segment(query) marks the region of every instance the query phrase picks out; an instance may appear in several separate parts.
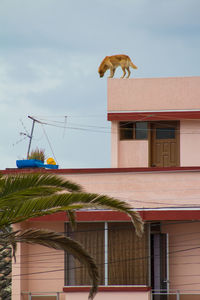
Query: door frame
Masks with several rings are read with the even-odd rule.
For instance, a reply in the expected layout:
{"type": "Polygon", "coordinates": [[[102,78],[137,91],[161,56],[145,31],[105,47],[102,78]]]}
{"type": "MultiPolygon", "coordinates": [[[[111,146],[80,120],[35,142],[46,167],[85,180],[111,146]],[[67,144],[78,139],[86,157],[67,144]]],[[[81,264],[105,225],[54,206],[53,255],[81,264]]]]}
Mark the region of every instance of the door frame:
{"type": "Polygon", "coordinates": [[[152,144],[153,134],[152,125],[155,125],[156,123],[161,124],[165,124],[176,123],[176,131],[177,149],[178,153],[177,160],[177,167],[181,166],[180,165],[180,120],[168,120],[164,121],[162,120],[160,121],[153,121],[148,123],[148,151],[149,155],[148,158],[148,166],[151,167],[152,167],[152,144]]]}
{"type": "Polygon", "coordinates": [[[168,233],[155,232],[151,232],[151,276],[152,298],[154,300],[166,300],[168,299],[169,287],[169,238],[168,233]]]}

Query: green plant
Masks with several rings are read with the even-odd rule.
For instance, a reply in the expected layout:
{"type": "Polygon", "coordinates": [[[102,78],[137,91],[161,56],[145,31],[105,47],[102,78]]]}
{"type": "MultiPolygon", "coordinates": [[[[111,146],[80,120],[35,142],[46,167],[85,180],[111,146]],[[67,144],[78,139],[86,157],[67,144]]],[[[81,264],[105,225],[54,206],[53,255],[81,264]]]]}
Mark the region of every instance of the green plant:
{"type": "Polygon", "coordinates": [[[44,149],[40,149],[36,148],[36,149],[31,151],[31,153],[28,158],[29,159],[34,159],[41,160],[43,163],[45,159],[45,153],[44,149]]]}

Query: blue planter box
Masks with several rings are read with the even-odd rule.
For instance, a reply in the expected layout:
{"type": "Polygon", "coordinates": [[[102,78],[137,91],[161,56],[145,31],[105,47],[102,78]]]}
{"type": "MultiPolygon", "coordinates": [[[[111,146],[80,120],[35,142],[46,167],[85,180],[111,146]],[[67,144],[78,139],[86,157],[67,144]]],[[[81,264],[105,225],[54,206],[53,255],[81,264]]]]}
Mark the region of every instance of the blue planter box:
{"type": "Polygon", "coordinates": [[[17,159],[16,164],[18,168],[45,168],[54,169],[58,169],[58,165],[56,165],[44,164],[42,161],[34,159],[29,159],[31,160],[18,160],[17,159]]]}

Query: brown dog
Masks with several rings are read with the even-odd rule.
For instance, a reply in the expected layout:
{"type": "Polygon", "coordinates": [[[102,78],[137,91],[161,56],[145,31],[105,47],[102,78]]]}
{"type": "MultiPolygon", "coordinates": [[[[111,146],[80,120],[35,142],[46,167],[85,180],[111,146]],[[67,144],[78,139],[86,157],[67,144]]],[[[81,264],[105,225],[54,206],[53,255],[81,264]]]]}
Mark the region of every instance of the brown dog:
{"type": "Polygon", "coordinates": [[[110,69],[110,74],[109,78],[113,78],[116,68],[120,66],[121,67],[123,71],[123,76],[120,78],[124,78],[126,74],[126,69],[128,72],[128,74],[126,78],[129,78],[130,74],[130,70],[129,67],[131,67],[135,69],[137,69],[138,68],[134,65],[128,55],[114,55],[112,56],[106,56],[102,62],[101,63],[98,70],[100,77],[103,77],[105,72],[109,69],[110,69]]]}

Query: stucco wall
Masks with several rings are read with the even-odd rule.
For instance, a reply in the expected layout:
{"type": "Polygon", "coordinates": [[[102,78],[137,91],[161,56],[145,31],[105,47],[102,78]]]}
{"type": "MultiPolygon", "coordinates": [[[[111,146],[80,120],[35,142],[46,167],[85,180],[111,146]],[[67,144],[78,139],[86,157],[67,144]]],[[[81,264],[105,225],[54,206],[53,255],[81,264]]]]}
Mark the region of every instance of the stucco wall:
{"type": "Polygon", "coordinates": [[[71,174],[61,175],[64,177],[72,180],[80,184],[84,187],[85,191],[110,195],[129,202],[134,208],[155,208],[164,206],[165,207],[178,206],[199,205],[200,193],[200,172],[189,172],[151,172],[137,173],[139,172],[121,173],[85,174],[71,174]]]}
{"type": "MultiPolygon", "coordinates": [[[[108,112],[154,111],[174,111],[178,110],[182,111],[193,110],[200,110],[200,77],[178,77],[174,78],[158,78],[134,79],[108,79],[108,112]]],[[[120,141],[117,122],[113,120],[112,125],[112,131],[111,142],[112,146],[111,165],[113,167],[145,167],[149,165],[148,161],[150,157],[148,153],[148,144],[151,141],[120,141]]],[[[200,141],[199,137],[200,131],[200,120],[182,120],[180,128],[180,166],[195,166],[200,165],[200,141]]]]}
{"type": "MultiPolygon", "coordinates": [[[[149,153],[151,140],[120,140],[118,132],[118,122],[112,122],[112,135],[111,140],[112,148],[111,157],[111,167],[148,167],[150,162],[149,161],[150,157],[149,153]]],[[[200,120],[180,120],[180,166],[200,166],[200,120]]]]}
{"type": "MultiPolygon", "coordinates": [[[[137,208],[180,207],[184,207],[199,205],[200,193],[200,171],[192,172],[179,172],[148,172],[140,173],[136,172],[118,173],[82,174],[66,174],[60,175],[65,178],[70,179],[82,185],[87,192],[92,192],[110,195],[119,199],[128,201],[133,207],[137,208]]],[[[14,265],[13,274],[18,276],[19,280],[18,279],[13,282],[13,299],[17,300],[21,300],[26,298],[20,298],[20,290],[33,292],[56,291],[61,292],[64,284],[64,253],[43,247],[30,245],[23,249],[24,246],[18,248],[17,257],[17,264],[14,265]],[[24,259],[19,267],[20,259],[24,259]]],[[[199,285],[200,280],[200,276],[190,276],[190,274],[199,275],[200,252],[199,248],[200,232],[200,223],[189,224],[184,222],[177,226],[172,220],[170,225],[162,226],[163,232],[169,232],[170,252],[170,271],[171,283],[170,288],[180,289],[182,284],[191,283],[190,288],[193,288],[192,283],[195,283],[194,277],[199,285]],[[187,275],[186,277],[181,275],[187,275]],[[186,249],[193,248],[190,250],[186,249]]],[[[64,222],[24,222],[25,226],[40,228],[46,228],[56,230],[60,232],[64,231],[64,222]]],[[[131,294],[127,292],[121,295],[121,297],[135,297],[135,292],[131,294]]],[[[146,293],[143,295],[140,291],[138,299],[146,299],[146,293]]],[[[75,293],[67,294],[63,297],[74,297],[78,297],[75,293]]],[[[102,297],[100,292],[97,297],[102,297]]],[[[20,225],[16,225],[15,230],[20,225]]],[[[111,296],[110,291],[107,295],[111,296]]]]}
{"type": "Polygon", "coordinates": [[[186,293],[186,291],[194,292],[194,290],[199,290],[200,295],[200,250],[199,242],[200,238],[200,222],[192,222],[188,223],[183,221],[178,224],[173,224],[176,222],[170,222],[162,226],[162,231],[169,234],[169,267],[170,289],[180,290],[182,293],[186,293]]]}
{"type": "MultiPolygon", "coordinates": [[[[45,247],[38,245],[28,245],[29,259],[28,265],[29,267],[29,274],[29,291],[53,291],[57,291],[61,292],[63,287],[64,281],[63,283],[64,277],[64,252],[55,250],[45,247]]],[[[64,226],[63,222],[48,223],[46,222],[29,222],[29,227],[32,228],[47,228],[47,229],[59,232],[64,232],[64,226]]]]}
{"type": "MultiPolygon", "coordinates": [[[[28,299],[28,295],[21,295],[21,292],[62,292],[64,284],[64,252],[52,249],[38,245],[19,244],[16,258],[17,258],[16,263],[13,264],[13,299],[18,300],[24,300],[28,299]],[[21,267],[19,267],[21,262],[21,267]]],[[[28,228],[47,229],[56,231],[60,232],[64,232],[64,226],[63,222],[23,222],[23,228],[28,228]]],[[[66,299],[65,298],[64,294],[60,296],[60,300],[66,299]]],[[[14,229],[20,228],[18,224],[14,226],[14,229]]]]}
{"type": "MultiPolygon", "coordinates": [[[[16,257],[16,262],[13,257],[12,274],[12,299],[19,300],[21,300],[21,291],[24,290],[28,290],[28,285],[29,283],[26,277],[27,276],[22,276],[22,274],[27,274],[29,270],[27,262],[28,258],[28,248],[27,244],[17,244],[16,257]]],[[[19,229],[25,230],[26,228],[26,224],[24,223],[22,224],[15,224],[14,229],[15,230],[21,230],[19,229]]]]}
{"type": "MultiPolygon", "coordinates": [[[[124,299],[129,300],[150,300],[150,292],[100,292],[96,295],[95,300],[109,300],[111,299],[120,300],[124,299]]],[[[66,296],[66,300],[70,299],[71,300],[87,300],[88,298],[88,294],[86,293],[67,293],[66,296]]]]}
{"type": "Polygon", "coordinates": [[[119,141],[118,150],[119,156],[118,163],[118,167],[148,167],[148,141],[143,141],[133,140],[131,141],[119,141]]]}
{"type": "Polygon", "coordinates": [[[181,166],[196,166],[200,165],[200,121],[198,120],[184,120],[180,122],[180,162],[181,166]]]}
{"type": "Polygon", "coordinates": [[[186,110],[195,109],[200,110],[200,77],[176,77],[172,78],[142,78],[138,79],[134,78],[123,80],[125,79],[108,79],[108,111],[112,112],[123,111],[140,111],[175,110],[186,110]]]}

